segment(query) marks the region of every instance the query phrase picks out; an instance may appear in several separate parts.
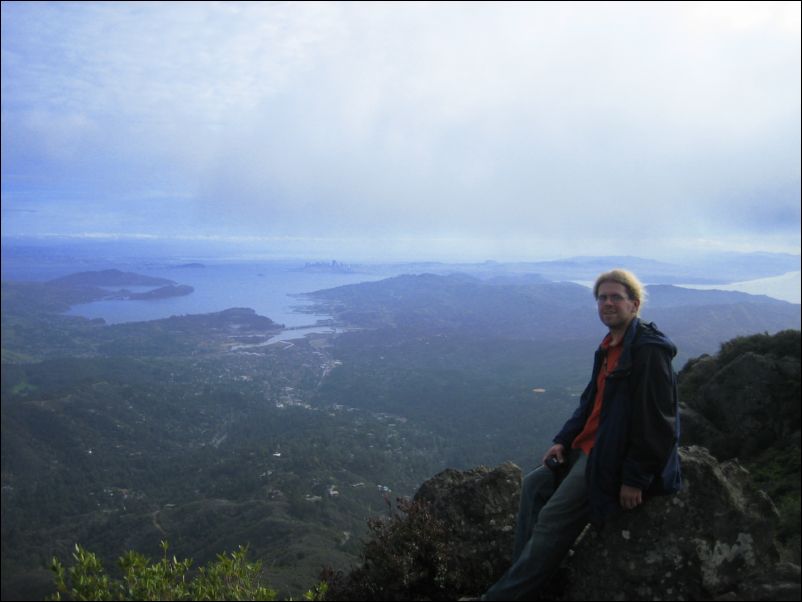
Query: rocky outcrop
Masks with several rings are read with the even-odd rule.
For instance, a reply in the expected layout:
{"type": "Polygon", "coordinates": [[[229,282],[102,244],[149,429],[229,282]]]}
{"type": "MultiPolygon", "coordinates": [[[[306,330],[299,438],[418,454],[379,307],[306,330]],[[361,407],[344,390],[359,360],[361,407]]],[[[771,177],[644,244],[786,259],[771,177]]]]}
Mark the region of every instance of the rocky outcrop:
{"type": "Polygon", "coordinates": [[[715,364],[713,358],[704,359],[693,366],[695,371],[706,372],[710,363],[713,372],[697,390],[683,396],[686,407],[683,414],[684,440],[703,442],[717,458],[748,458],[756,455],[774,443],[787,440],[793,434],[799,435],[799,396],[800,366],[798,358],[781,358],[747,352],[722,366],[715,364]],[[698,413],[698,417],[690,416],[691,411],[698,413]]]}
{"type": "Polygon", "coordinates": [[[720,352],[714,356],[705,355],[688,362],[679,375],[680,406],[683,444],[703,445],[720,461],[735,459],[750,472],[755,486],[766,491],[780,509],[781,517],[777,538],[782,547],[782,558],[798,565],[802,560],[802,543],[800,537],[800,402],[802,383],[802,366],[800,355],[802,347],[802,332],[788,330],[773,335],[763,334],[737,338],[722,344],[720,352]]]}
{"type": "Polygon", "coordinates": [[[509,462],[493,469],[480,467],[467,471],[447,469],[423,484],[412,501],[399,500],[400,513],[388,518],[369,521],[372,537],[363,547],[363,563],[346,575],[324,575],[329,584],[326,600],[453,600],[465,593],[479,594],[510,565],[521,478],[520,469],[509,462]]]}
{"type": "Polygon", "coordinates": [[[449,539],[449,583],[458,592],[473,592],[482,591],[510,565],[521,484],[521,470],[513,463],[505,463],[492,470],[483,466],[467,471],[447,469],[423,484],[414,497],[414,501],[426,503],[435,518],[445,524],[449,539]]]}
{"type": "MultiPolygon", "coordinates": [[[[601,532],[588,527],[563,565],[558,589],[549,588],[549,597],[568,600],[799,600],[799,566],[781,563],[774,537],[777,512],[767,495],[751,486],[748,473],[736,462],[719,463],[706,449],[694,446],[680,449],[684,478],[684,489],[677,495],[653,498],[634,511],[623,512],[610,519],[601,532]]],[[[520,470],[507,463],[493,470],[482,467],[464,472],[448,469],[425,482],[414,498],[425,503],[438,527],[429,533],[448,533],[442,547],[449,557],[448,572],[436,600],[482,593],[509,566],[520,487],[520,470]]]]}
{"type": "Polygon", "coordinates": [[[637,509],[614,516],[600,532],[589,528],[577,543],[568,564],[567,588],[563,596],[568,600],[799,600],[799,567],[778,563],[779,555],[775,540],[777,513],[771,500],[761,491],[752,488],[747,471],[735,462],[718,463],[704,448],[695,447],[681,449],[684,486],[681,492],[673,496],[653,498],[637,509]]]}
{"type": "Polygon", "coordinates": [[[800,358],[745,350],[731,357],[716,357],[704,356],[689,363],[680,374],[683,424],[683,441],[704,444],[718,459],[728,459],[736,456],[747,461],[771,446],[788,441],[791,437],[799,438],[800,404],[800,358]]]}

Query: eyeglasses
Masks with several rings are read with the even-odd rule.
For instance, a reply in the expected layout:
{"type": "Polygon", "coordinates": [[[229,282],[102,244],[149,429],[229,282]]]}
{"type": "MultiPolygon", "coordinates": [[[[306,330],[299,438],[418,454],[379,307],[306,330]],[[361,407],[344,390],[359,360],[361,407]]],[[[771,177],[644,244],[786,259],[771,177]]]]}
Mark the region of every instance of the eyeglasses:
{"type": "Polygon", "coordinates": [[[615,304],[621,303],[629,298],[625,297],[619,294],[612,294],[610,295],[602,294],[597,297],[597,304],[605,304],[608,300],[615,304]]]}

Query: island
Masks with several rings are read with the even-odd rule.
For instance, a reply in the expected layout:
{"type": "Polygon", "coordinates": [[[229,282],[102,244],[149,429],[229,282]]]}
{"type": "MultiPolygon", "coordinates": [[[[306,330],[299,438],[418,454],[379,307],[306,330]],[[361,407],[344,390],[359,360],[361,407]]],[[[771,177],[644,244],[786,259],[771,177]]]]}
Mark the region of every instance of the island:
{"type": "Polygon", "coordinates": [[[109,270],[78,272],[48,281],[50,284],[61,286],[156,286],[174,285],[175,282],[164,278],[152,277],[130,272],[126,272],[116,269],[107,269],[109,270]]]}

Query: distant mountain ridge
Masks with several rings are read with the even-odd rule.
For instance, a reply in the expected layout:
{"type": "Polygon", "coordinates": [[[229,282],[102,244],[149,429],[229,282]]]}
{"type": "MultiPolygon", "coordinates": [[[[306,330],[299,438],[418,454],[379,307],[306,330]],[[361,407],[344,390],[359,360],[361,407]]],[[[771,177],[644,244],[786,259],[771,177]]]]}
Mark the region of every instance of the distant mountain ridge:
{"type": "Polygon", "coordinates": [[[636,273],[643,282],[665,284],[725,284],[779,276],[802,269],[802,256],[777,253],[712,253],[699,255],[692,260],[677,259],[670,262],[634,256],[580,256],[544,261],[490,261],[471,263],[416,262],[393,264],[385,266],[358,265],[359,272],[394,272],[447,274],[462,271],[485,278],[522,274],[536,274],[551,281],[592,281],[600,273],[616,267],[626,267],[636,273]]]}
{"type": "Polygon", "coordinates": [[[737,291],[711,290],[698,290],[669,285],[647,285],[647,295],[646,308],[657,308],[672,307],[681,305],[690,306],[705,306],[726,305],[742,303],[762,303],[780,306],[789,304],[787,302],[764,295],[756,295],[737,291]]]}
{"type": "MultiPolygon", "coordinates": [[[[343,321],[364,328],[379,328],[391,323],[412,335],[436,331],[470,332],[474,335],[538,341],[594,340],[601,337],[603,329],[598,320],[592,293],[587,287],[567,282],[541,282],[501,285],[464,274],[437,275],[423,274],[398,276],[375,282],[356,284],[310,293],[321,305],[321,311],[330,312],[343,321]]],[[[741,335],[801,328],[800,306],[764,296],[728,291],[686,289],[670,285],[647,286],[647,298],[640,315],[647,321],[654,321],[680,348],[679,365],[689,358],[715,350],[721,342],[741,335]]]]}

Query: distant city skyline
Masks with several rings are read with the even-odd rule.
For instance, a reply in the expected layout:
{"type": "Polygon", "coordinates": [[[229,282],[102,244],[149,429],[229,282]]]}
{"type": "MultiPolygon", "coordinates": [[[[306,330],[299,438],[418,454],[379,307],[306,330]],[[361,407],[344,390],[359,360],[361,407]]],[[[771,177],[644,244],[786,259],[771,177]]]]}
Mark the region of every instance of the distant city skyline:
{"type": "Polygon", "coordinates": [[[467,3],[3,2],[2,11],[2,240],[36,239],[177,241],[239,245],[259,251],[344,259],[533,260],[579,255],[635,255],[661,259],[720,251],[800,253],[800,71],[800,2],[467,3]]]}

